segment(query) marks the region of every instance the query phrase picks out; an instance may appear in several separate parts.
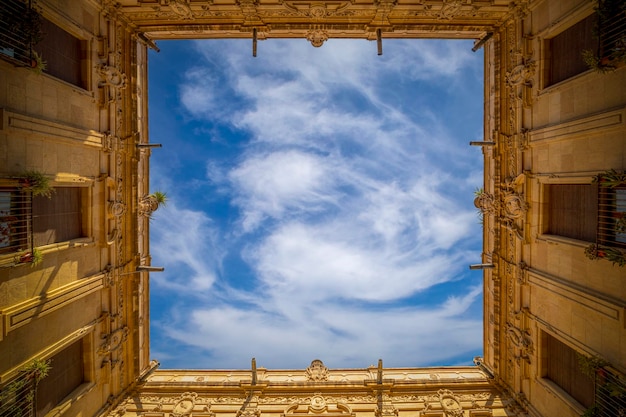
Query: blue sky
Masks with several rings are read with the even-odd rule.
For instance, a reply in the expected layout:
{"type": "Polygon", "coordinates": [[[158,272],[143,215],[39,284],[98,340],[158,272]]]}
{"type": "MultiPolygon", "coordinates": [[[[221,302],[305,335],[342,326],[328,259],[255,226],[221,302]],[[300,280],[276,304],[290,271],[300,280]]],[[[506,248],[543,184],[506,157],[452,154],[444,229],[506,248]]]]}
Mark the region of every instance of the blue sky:
{"type": "Polygon", "coordinates": [[[159,41],[160,53],[149,52],[150,141],[164,145],[151,156],[151,189],[167,192],[168,205],[156,212],[151,223],[151,252],[154,265],[165,266],[165,272],[151,274],[151,355],[166,368],[247,368],[254,356],[259,366],[270,368],[304,368],[317,357],[330,367],[366,367],[382,358],[386,366],[422,366],[467,364],[482,351],[482,273],[468,270],[468,264],[480,262],[482,232],[473,202],[473,191],[483,183],[481,149],[468,147],[469,140],[482,140],[483,52],[471,53],[472,41],[414,40],[385,40],[383,56],[376,56],[376,42],[331,39],[317,49],[304,40],[269,40],[259,42],[258,58],[252,58],[250,40],[159,41]]]}

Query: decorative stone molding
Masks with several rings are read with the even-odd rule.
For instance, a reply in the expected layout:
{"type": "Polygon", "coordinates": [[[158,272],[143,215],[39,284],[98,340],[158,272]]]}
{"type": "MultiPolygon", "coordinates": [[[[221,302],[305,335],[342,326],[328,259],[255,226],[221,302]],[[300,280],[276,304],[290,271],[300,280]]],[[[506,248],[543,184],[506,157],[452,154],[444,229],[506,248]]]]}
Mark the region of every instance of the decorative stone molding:
{"type": "Polygon", "coordinates": [[[152,195],[147,195],[140,199],[139,204],[138,211],[140,216],[150,217],[153,213],[153,212],[157,210],[159,206],[157,199],[152,195]]]}
{"type": "Polygon", "coordinates": [[[264,25],[261,19],[257,9],[258,5],[258,0],[237,0],[237,3],[241,10],[245,20],[243,24],[247,26],[260,25],[264,25]]]}
{"type": "Polygon", "coordinates": [[[126,206],[123,202],[119,201],[109,201],[107,207],[107,212],[109,216],[110,217],[114,217],[118,218],[122,216],[126,213],[126,206]]]}
{"type": "Polygon", "coordinates": [[[327,17],[340,15],[353,4],[354,0],[334,0],[322,2],[315,2],[296,0],[279,0],[279,3],[283,5],[286,10],[281,12],[264,11],[260,13],[264,16],[278,16],[282,15],[293,16],[304,16],[313,19],[323,19],[327,17]]]}
{"type": "Polygon", "coordinates": [[[99,355],[105,355],[110,353],[120,348],[122,344],[126,339],[129,333],[129,330],[127,326],[119,328],[112,332],[103,336],[105,340],[104,342],[97,351],[99,355]]]}
{"type": "Polygon", "coordinates": [[[463,417],[464,414],[462,404],[461,406],[460,399],[453,392],[447,389],[443,389],[438,391],[439,400],[446,417],[463,417]]]}
{"type": "Polygon", "coordinates": [[[120,89],[124,89],[127,83],[127,79],[126,75],[122,73],[119,69],[113,66],[105,65],[104,64],[98,67],[98,72],[102,79],[104,85],[120,89]]]}
{"type": "Polygon", "coordinates": [[[310,404],[308,408],[311,413],[317,414],[325,412],[327,409],[327,405],[326,401],[322,395],[321,394],[317,394],[313,396],[312,395],[310,402],[310,404]]]}
{"type": "Polygon", "coordinates": [[[327,31],[320,29],[315,29],[309,31],[306,36],[306,39],[309,40],[314,47],[321,47],[325,41],[329,40],[329,35],[327,31]]]}
{"type": "Polygon", "coordinates": [[[309,367],[305,371],[307,381],[317,382],[322,381],[328,381],[329,376],[329,372],[328,368],[324,365],[322,361],[318,359],[314,359],[311,363],[309,367]]]}
{"type": "Polygon", "coordinates": [[[171,417],[185,417],[190,416],[193,409],[195,405],[197,394],[193,392],[184,392],[180,397],[175,403],[172,411],[170,414],[171,417]]]}
{"type": "Polygon", "coordinates": [[[169,5],[172,11],[179,17],[185,19],[193,19],[194,15],[189,5],[186,0],[171,0],[169,5]]]}
{"type": "Polygon", "coordinates": [[[527,331],[523,331],[518,328],[509,322],[506,322],[506,335],[508,339],[515,347],[520,349],[520,357],[530,363],[530,357],[534,352],[534,348],[532,339],[530,333],[527,331]]]}

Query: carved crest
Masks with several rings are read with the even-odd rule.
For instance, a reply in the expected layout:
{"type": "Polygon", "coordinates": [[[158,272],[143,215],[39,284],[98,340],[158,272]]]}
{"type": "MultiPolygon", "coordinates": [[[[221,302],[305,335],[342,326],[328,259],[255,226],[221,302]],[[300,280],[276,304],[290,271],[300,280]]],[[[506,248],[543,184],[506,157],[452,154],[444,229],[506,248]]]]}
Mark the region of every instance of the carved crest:
{"type": "Polygon", "coordinates": [[[328,381],[329,375],[328,368],[324,365],[322,361],[318,359],[312,361],[310,366],[306,369],[305,374],[306,372],[307,381],[319,382],[320,381],[328,381]]]}

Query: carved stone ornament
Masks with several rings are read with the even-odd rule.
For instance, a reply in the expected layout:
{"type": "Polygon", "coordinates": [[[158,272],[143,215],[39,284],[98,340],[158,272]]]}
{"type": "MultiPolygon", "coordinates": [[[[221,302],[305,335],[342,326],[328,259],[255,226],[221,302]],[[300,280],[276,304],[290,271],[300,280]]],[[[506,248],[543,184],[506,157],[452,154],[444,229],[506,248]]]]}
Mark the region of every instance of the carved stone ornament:
{"type": "Polygon", "coordinates": [[[105,85],[113,87],[122,89],[126,87],[127,77],[118,69],[112,66],[102,65],[97,69],[105,85]]]}
{"type": "Polygon", "coordinates": [[[150,217],[154,211],[158,210],[159,204],[155,196],[147,195],[142,198],[139,202],[138,210],[139,214],[146,217],[150,217]]]}
{"type": "Polygon", "coordinates": [[[492,194],[484,192],[482,192],[474,199],[474,203],[475,207],[479,209],[483,214],[492,214],[496,212],[497,206],[497,202],[492,194]]]}
{"type": "Polygon", "coordinates": [[[464,417],[463,409],[457,396],[454,395],[451,391],[446,389],[438,390],[439,401],[446,417],[464,417]]]}
{"type": "Polygon", "coordinates": [[[194,17],[193,13],[190,7],[185,0],[170,0],[170,7],[175,14],[185,19],[193,19],[194,17]]]}
{"type": "Polygon", "coordinates": [[[512,219],[518,219],[522,217],[527,210],[527,206],[522,197],[515,193],[507,193],[503,198],[503,205],[505,212],[505,216],[512,219]]]}
{"type": "Polygon", "coordinates": [[[103,355],[108,354],[119,348],[123,342],[127,337],[129,332],[128,327],[124,326],[116,330],[109,334],[102,336],[105,340],[98,350],[98,354],[103,355]]]}
{"type": "Polygon", "coordinates": [[[236,415],[238,417],[260,417],[261,413],[261,410],[255,407],[256,408],[247,408],[243,410],[239,410],[236,415]]]}
{"type": "Polygon", "coordinates": [[[309,40],[314,47],[321,47],[325,41],[327,41],[329,38],[328,32],[324,30],[318,29],[314,29],[316,30],[310,30],[306,35],[306,39],[309,40]]]}
{"type": "Polygon", "coordinates": [[[343,12],[353,4],[353,0],[343,1],[337,1],[335,0],[314,2],[297,0],[284,0],[286,1],[279,0],[279,3],[283,5],[287,10],[291,12],[290,14],[297,16],[305,16],[314,19],[322,19],[326,17],[333,16],[340,14],[343,12]]]}
{"type": "Polygon", "coordinates": [[[322,361],[318,359],[312,361],[310,366],[306,369],[305,374],[306,372],[307,381],[319,382],[320,381],[328,381],[329,376],[329,372],[328,368],[324,365],[322,361]]]}
{"type": "Polygon", "coordinates": [[[183,417],[190,416],[193,409],[195,405],[197,394],[192,392],[184,392],[175,403],[172,411],[170,414],[171,417],[183,417]]]}
{"type": "Polygon", "coordinates": [[[123,202],[117,201],[109,201],[107,207],[108,213],[110,217],[120,217],[125,214],[126,210],[126,206],[123,202]]]}
{"type": "Polygon", "coordinates": [[[311,399],[309,407],[309,411],[316,414],[322,413],[327,410],[327,405],[326,401],[322,395],[318,394],[315,394],[311,399]]]}
{"type": "Polygon", "coordinates": [[[506,74],[506,79],[507,83],[511,86],[525,85],[530,86],[532,85],[532,79],[535,74],[535,70],[536,66],[534,61],[531,61],[518,65],[506,74]]]}

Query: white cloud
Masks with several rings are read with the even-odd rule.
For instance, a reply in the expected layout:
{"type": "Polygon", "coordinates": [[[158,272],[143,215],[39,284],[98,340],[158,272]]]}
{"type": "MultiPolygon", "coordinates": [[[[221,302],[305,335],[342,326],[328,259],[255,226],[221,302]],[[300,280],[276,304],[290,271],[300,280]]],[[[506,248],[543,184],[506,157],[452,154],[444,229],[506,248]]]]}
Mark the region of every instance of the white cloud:
{"type": "Polygon", "coordinates": [[[313,154],[291,150],[259,155],[253,155],[246,159],[238,166],[231,170],[229,175],[235,194],[234,202],[240,206],[243,213],[243,228],[245,232],[252,230],[266,217],[281,217],[286,210],[290,210],[290,216],[298,215],[305,211],[313,211],[318,210],[320,205],[333,201],[332,190],[333,185],[332,170],[327,161],[313,154]]]}
{"type": "Polygon", "coordinates": [[[150,225],[151,233],[151,254],[154,262],[159,264],[166,263],[166,272],[151,275],[151,280],[158,285],[170,290],[177,290],[180,294],[197,293],[210,290],[215,283],[223,254],[219,244],[219,236],[210,219],[204,212],[187,209],[179,208],[175,199],[170,198],[166,206],[159,209],[154,215],[150,225]]]}

